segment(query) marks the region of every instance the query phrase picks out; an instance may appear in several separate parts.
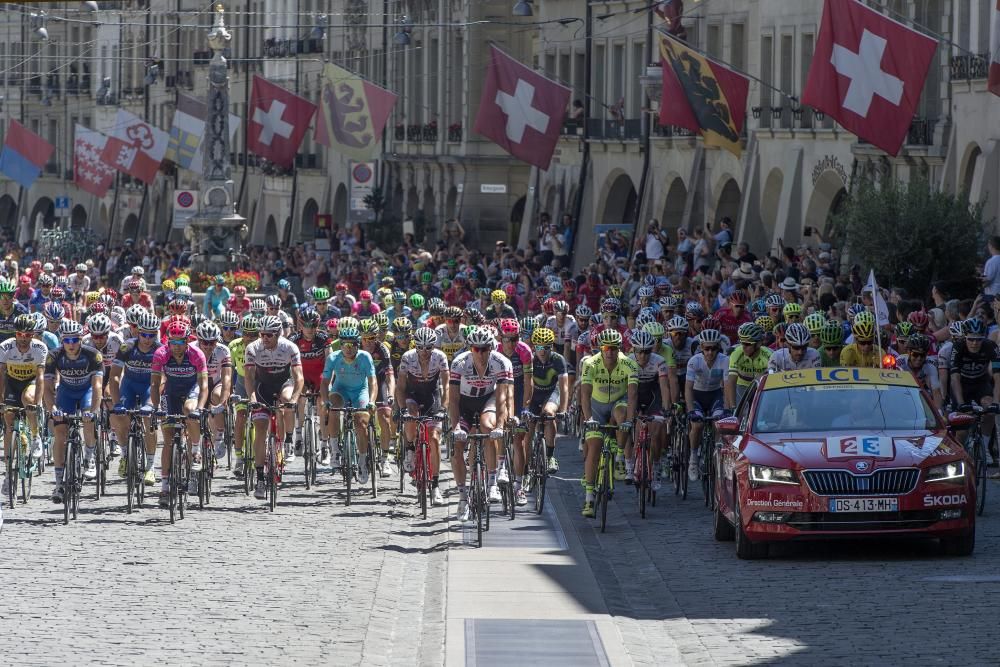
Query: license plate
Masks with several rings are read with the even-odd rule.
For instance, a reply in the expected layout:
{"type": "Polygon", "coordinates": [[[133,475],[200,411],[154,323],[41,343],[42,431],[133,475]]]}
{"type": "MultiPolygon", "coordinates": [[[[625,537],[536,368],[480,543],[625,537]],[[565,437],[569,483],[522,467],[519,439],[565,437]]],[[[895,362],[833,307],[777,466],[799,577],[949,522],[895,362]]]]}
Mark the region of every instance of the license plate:
{"type": "Polygon", "coordinates": [[[832,498],[828,500],[829,512],[893,512],[898,511],[898,498],[832,498]]]}

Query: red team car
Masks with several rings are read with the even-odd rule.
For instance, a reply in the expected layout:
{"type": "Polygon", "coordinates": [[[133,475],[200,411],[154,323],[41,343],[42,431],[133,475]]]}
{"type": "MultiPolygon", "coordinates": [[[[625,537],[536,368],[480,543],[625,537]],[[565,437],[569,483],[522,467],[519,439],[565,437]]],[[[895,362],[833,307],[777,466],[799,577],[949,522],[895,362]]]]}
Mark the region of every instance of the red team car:
{"type": "Polygon", "coordinates": [[[954,427],[969,427],[971,417],[952,414],[950,424],[942,421],[908,372],[891,369],[819,368],[766,375],[750,388],[734,416],[717,422],[720,445],[717,451],[715,538],[735,541],[739,558],[766,557],[770,541],[869,536],[905,536],[938,538],[946,554],[970,555],[975,545],[976,486],[972,461],[954,435],[954,427]]]}

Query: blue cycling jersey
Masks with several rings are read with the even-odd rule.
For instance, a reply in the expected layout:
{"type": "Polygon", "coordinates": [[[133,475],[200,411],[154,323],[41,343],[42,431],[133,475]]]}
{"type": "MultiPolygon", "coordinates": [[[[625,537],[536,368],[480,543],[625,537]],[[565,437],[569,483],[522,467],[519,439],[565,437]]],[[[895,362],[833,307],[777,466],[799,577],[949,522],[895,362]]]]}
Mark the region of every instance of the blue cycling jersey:
{"type": "Polygon", "coordinates": [[[122,345],[113,361],[113,365],[122,369],[122,381],[149,386],[151,379],[151,370],[153,357],[158,347],[154,345],[147,353],[142,352],[134,340],[122,345]]]}
{"type": "Polygon", "coordinates": [[[335,387],[348,393],[359,394],[363,392],[367,395],[368,383],[368,377],[376,377],[374,361],[368,352],[359,349],[353,362],[348,362],[341,351],[339,350],[332,353],[327,357],[322,376],[328,383],[334,375],[336,376],[331,385],[331,389],[335,387]]]}
{"type": "Polygon", "coordinates": [[[52,351],[60,347],[60,342],[58,336],[52,332],[48,331],[44,331],[41,336],[42,340],[46,345],[49,351],[52,351]]]}
{"type": "Polygon", "coordinates": [[[226,287],[222,287],[222,291],[217,291],[214,286],[206,291],[204,299],[204,307],[203,311],[206,316],[210,316],[221,313],[221,309],[225,307],[231,295],[230,290],[226,287]]]}

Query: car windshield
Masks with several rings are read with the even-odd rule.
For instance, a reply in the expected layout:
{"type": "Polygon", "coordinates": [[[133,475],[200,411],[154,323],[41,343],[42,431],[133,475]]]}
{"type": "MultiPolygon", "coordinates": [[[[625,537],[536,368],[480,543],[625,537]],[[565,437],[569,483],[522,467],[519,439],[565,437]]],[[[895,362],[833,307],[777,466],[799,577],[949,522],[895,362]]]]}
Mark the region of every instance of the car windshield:
{"type": "Polygon", "coordinates": [[[763,392],[756,410],[753,429],[754,433],[799,432],[837,430],[923,430],[937,428],[937,421],[933,411],[917,388],[875,384],[869,385],[802,386],[771,389],[763,392]]]}

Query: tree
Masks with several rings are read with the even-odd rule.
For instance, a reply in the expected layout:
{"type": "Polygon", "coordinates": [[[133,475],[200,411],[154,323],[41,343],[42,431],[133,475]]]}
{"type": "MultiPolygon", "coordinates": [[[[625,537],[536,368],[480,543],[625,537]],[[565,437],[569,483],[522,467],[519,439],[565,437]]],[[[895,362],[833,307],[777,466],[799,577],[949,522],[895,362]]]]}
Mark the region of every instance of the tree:
{"type": "Polygon", "coordinates": [[[881,285],[905,287],[913,296],[928,296],[932,282],[941,280],[949,283],[956,293],[976,289],[976,279],[986,235],[982,204],[970,205],[965,194],[953,195],[938,191],[921,177],[908,183],[887,179],[879,186],[863,180],[832,221],[837,235],[845,240],[852,262],[874,269],[881,285]]]}

